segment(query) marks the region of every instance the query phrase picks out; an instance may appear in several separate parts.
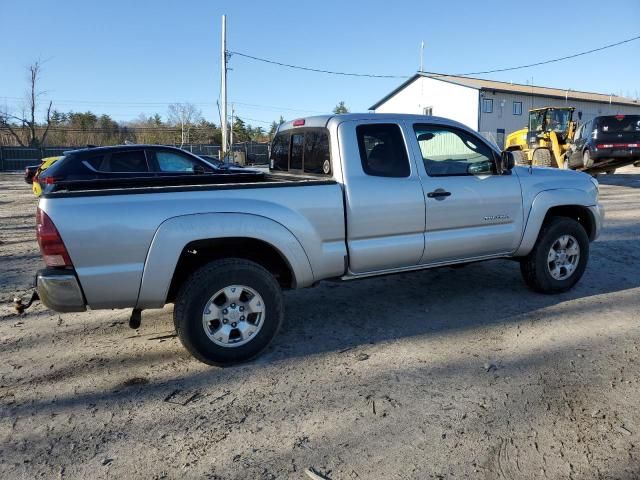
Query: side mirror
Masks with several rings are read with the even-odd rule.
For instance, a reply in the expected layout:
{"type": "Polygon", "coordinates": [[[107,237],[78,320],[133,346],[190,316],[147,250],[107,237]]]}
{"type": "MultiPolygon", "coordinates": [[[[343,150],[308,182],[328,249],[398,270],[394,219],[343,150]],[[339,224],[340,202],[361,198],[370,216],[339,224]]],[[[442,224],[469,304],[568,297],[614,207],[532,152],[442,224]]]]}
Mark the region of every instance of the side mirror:
{"type": "Polygon", "coordinates": [[[428,141],[434,138],[435,136],[436,135],[430,132],[426,132],[421,134],[417,137],[418,142],[427,141],[428,141]]]}
{"type": "Polygon", "coordinates": [[[203,174],[207,173],[207,171],[204,166],[197,164],[193,166],[193,172],[196,174],[203,174]]]}
{"type": "Polygon", "coordinates": [[[515,164],[515,157],[511,151],[503,151],[500,157],[500,161],[498,167],[498,173],[503,174],[509,172],[514,168],[515,164]]]}

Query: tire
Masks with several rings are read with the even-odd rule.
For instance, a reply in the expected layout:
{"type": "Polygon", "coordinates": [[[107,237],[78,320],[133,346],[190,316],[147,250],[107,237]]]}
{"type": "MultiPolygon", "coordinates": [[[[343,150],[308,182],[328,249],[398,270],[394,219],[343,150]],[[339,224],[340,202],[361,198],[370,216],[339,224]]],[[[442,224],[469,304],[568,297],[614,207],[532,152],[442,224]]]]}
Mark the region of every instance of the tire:
{"type": "Polygon", "coordinates": [[[232,258],[210,262],[191,275],[182,286],[177,294],[174,311],[174,324],[179,338],[184,347],[197,359],[209,365],[227,365],[246,361],[256,356],[267,347],[281,326],[284,316],[283,296],[279,285],[273,275],[261,266],[248,260],[232,258]]]}
{"type": "MultiPolygon", "coordinates": [[[[537,292],[547,294],[561,293],[571,289],[581,278],[587,265],[589,254],[589,239],[585,230],[579,222],[567,217],[551,217],[543,226],[536,242],[531,252],[520,261],[521,272],[524,280],[528,287],[537,292]],[[579,246],[578,257],[570,274],[568,268],[564,268],[564,273],[569,275],[562,279],[563,268],[554,269],[563,262],[549,259],[552,247],[562,246],[561,238],[571,237],[565,245],[567,263],[572,257],[569,253],[574,243],[579,246]],[[559,278],[554,277],[553,270],[560,273],[559,278]]],[[[560,247],[557,253],[563,253],[560,247]]]]}
{"type": "Polygon", "coordinates": [[[592,167],[594,162],[593,159],[591,159],[589,150],[585,150],[583,154],[583,167],[586,168],[590,168],[592,167]]]}
{"type": "Polygon", "coordinates": [[[523,151],[519,150],[513,150],[512,152],[514,159],[515,164],[518,165],[528,165],[528,163],[525,155],[523,151]]]}
{"type": "Polygon", "coordinates": [[[615,168],[607,170],[606,171],[605,173],[608,175],[611,175],[615,174],[616,170],[615,168]]]}
{"type": "Polygon", "coordinates": [[[533,154],[532,163],[535,166],[550,167],[553,165],[552,160],[552,156],[551,152],[547,149],[543,148],[536,149],[533,154]]]}

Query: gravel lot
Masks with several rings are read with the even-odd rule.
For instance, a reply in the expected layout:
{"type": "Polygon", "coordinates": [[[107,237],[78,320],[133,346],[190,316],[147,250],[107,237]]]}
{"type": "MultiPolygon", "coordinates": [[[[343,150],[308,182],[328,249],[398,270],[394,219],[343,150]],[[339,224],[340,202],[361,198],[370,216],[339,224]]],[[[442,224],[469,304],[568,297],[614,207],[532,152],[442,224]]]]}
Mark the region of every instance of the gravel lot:
{"type": "Polygon", "coordinates": [[[640,479],[640,169],[629,167],[612,176],[601,177],[601,197],[607,209],[606,230],[592,248],[590,264],[583,279],[571,293],[547,297],[526,290],[515,262],[499,261],[367,280],[346,284],[324,283],[318,288],[286,294],[286,325],[267,352],[252,363],[230,368],[210,368],[190,358],[174,336],[171,309],[144,312],[141,329],[134,331],[127,326],[129,311],[118,310],[59,315],[37,305],[20,316],[11,311],[12,296],[26,292],[40,261],[34,234],[35,201],[20,175],[0,174],[0,479],[65,478],[118,478],[303,479],[308,466],[332,480],[502,478],[640,479]]]}

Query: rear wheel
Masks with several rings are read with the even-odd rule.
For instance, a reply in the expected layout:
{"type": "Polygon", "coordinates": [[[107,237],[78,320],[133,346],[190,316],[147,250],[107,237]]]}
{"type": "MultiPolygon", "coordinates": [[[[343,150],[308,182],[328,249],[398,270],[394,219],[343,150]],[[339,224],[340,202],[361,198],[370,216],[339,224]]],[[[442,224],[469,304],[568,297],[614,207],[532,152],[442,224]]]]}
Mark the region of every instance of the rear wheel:
{"type": "Polygon", "coordinates": [[[551,152],[547,149],[543,148],[538,148],[540,149],[535,150],[533,154],[532,164],[535,166],[550,167],[552,166],[552,156],[551,152]]]}
{"type": "Polygon", "coordinates": [[[611,175],[615,174],[616,170],[615,168],[607,170],[606,169],[606,174],[611,175]]]}
{"type": "Polygon", "coordinates": [[[242,259],[226,259],[211,262],[192,274],[184,284],[177,295],[174,311],[174,324],[179,337],[184,347],[197,359],[210,365],[220,365],[236,363],[248,360],[260,353],[270,342],[277,332],[283,320],[284,312],[282,293],[276,279],[263,267],[253,262],[242,259]]]}
{"type": "Polygon", "coordinates": [[[552,217],[542,228],[537,241],[531,252],[520,261],[521,272],[526,283],[532,290],[547,294],[564,292],[573,287],[581,278],[586,267],[589,255],[589,241],[586,231],[578,221],[565,217],[552,217]]]}
{"type": "Polygon", "coordinates": [[[593,161],[590,156],[590,152],[588,150],[585,150],[584,154],[583,152],[583,167],[586,168],[591,168],[593,165],[593,161]]]}

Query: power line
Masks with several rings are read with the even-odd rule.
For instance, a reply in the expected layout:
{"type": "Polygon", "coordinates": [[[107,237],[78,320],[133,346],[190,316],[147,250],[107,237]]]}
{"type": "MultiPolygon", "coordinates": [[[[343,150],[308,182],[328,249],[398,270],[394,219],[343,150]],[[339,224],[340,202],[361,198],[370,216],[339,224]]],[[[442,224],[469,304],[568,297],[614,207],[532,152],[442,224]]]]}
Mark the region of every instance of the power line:
{"type": "MultiPolygon", "coordinates": [[[[613,43],[589,50],[565,56],[524,65],[500,68],[490,70],[453,74],[433,74],[433,76],[466,76],[504,72],[534,67],[558,62],[590,54],[632,42],[640,39],[640,35],[613,43]]],[[[229,51],[228,53],[261,62],[289,68],[320,73],[344,76],[364,77],[375,78],[410,78],[406,75],[387,75],[362,73],[344,72],[295,65],[259,57],[236,51],[229,51]]]]}
{"type": "Polygon", "coordinates": [[[389,75],[371,74],[357,73],[333,71],[329,70],[307,67],[289,64],[263,58],[257,57],[243,53],[234,51],[229,51],[228,53],[235,55],[266,63],[272,64],[289,68],[302,70],[335,75],[348,76],[360,77],[383,78],[409,78],[405,75],[389,75]]]}
{"type": "Polygon", "coordinates": [[[250,118],[242,115],[236,115],[236,119],[247,120],[255,122],[263,123],[264,124],[270,125],[273,123],[268,121],[250,118]]]}
{"type": "Polygon", "coordinates": [[[467,73],[465,74],[459,74],[460,76],[485,74],[516,70],[554,63],[578,57],[601,51],[634,41],[640,39],[640,35],[624,40],[600,47],[566,56],[553,59],[520,66],[496,69],[492,70],[467,73]]]}

